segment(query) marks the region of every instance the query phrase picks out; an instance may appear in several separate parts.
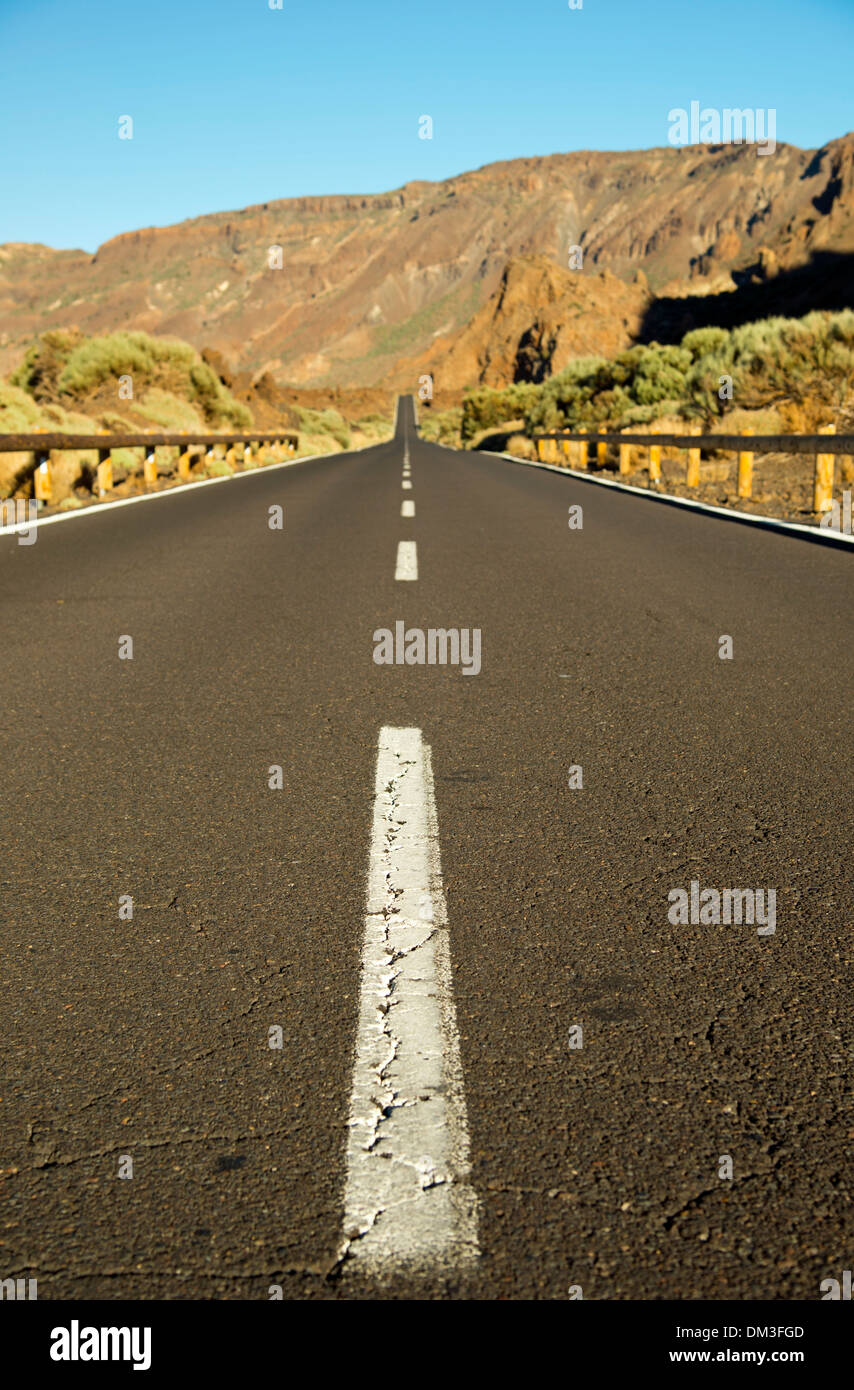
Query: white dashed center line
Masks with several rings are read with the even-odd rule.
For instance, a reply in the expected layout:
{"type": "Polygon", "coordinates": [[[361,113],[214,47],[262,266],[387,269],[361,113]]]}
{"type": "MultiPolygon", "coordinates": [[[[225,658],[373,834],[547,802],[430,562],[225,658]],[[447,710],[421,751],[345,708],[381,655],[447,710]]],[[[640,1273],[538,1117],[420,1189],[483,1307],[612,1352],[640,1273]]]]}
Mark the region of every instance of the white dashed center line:
{"type": "Polygon", "coordinates": [[[418,571],[416,541],[401,541],[398,545],[395,575],[395,580],[406,581],[413,581],[418,579],[418,571]]]}
{"type": "Polygon", "coordinates": [[[403,479],[402,484],[402,488],[405,490],[411,490],[412,486],[411,480],[407,479],[403,479]]]}
{"type": "Polygon", "coordinates": [[[349,1123],[343,1257],[370,1273],[457,1268],[477,1259],[477,1198],[469,1184],[469,1142],[451,974],[446,904],[443,889],[430,748],[424,743],[420,729],[384,727],[379,738],[362,965],[359,1022],[349,1123]]]}
{"type": "Polygon", "coordinates": [[[414,500],[408,499],[403,499],[401,506],[401,516],[410,518],[415,516],[415,505],[414,500]]]}

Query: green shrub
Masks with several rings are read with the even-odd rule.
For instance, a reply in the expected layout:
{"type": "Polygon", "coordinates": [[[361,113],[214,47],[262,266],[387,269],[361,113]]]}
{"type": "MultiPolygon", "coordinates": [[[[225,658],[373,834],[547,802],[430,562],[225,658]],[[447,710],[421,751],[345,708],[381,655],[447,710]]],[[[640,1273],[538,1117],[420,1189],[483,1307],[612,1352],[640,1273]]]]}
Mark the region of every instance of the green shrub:
{"type": "Polygon", "coordinates": [[[80,399],[126,375],[131,376],[135,395],[128,403],[128,409],[168,428],[186,418],[188,428],[198,428],[201,422],[214,429],[249,430],[252,425],[252,414],[244,404],[237,402],[216,375],[189,344],[170,337],[156,338],[142,332],[124,331],[88,338],[75,329],[44,333],[9,380],[39,401],[58,398],[80,399]]]}
{"type": "Polygon", "coordinates": [[[355,429],[368,438],[377,441],[391,438],[393,433],[393,426],[391,417],[387,417],[377,413],[373,413],[359,419],[354,425],[355,429]]]}
{"type": "Polygon", "coordinates": [[[464,445],[468,443],[481,431],[508,420],[522,417],[536,398],[539,387],[531,383],[518,383],[503,389],[481,387],[466,393],[462,407],[460,436],[464,445]]]}
{"type": "Polygon", "coordinates": [[[299,420],[300,432],[310,435],[325,435],[334,439],[343,450],[351,446],[351,436],[345,421],[338,411],[330,408],[323,411],[318,411],[304,407],[296,407],[299,420]]]}
{"type": "Polygon", "coordinates": [[[462,407],[454,407],[441,411],[419,412],[419,433],[423,439],[429,442],[458,447],[461,443],[461,430],[463,411],[462,407]]]}
{"type": "Polygon", "coordinates": [[[58,392],[79,395],[94,391],[102,383],[128,374],[133,377],[135,385],[149,383],[168,371],[186,376],[198,360],[196,352],[189,345],[176,339],[154,338],[143,332],[118,332],[98,337],[87,338],[72,348],[58,379],[58,392]]]}
{"type": "MultiPolygon", "coordinates": [[[[524,414],[528,432],[605,425],[615,429],[646,423],[666,415],[701,421],[708,427],[734,409],[769,413],[768,420],[783,418],[774,412],[786,401],[800,407],[798,428],[808,428],[851,399],[854,388],[854,310],[832,314],[817,310],[801,319],[770,318],[728,330],[712,326],[687,332],[679,345],[637,345],[610,360],[592,358],[578,359],[534,390],[524,414]],[[720,399],[721,376],[733,378],[733,399],[720,399]]],[[[492,413],[493,424],[503,393],[493,393],[488,410],[473,392],[470,418],[492,413]]],[[[514,418],[508,399],[504,419],[514,418]]]]}
{"type": "Polygon", "coordinates": [[[0,431],[7,433],[28,433],[33,431],[41,424],[41,412],[39,406],[22,386],[0,381],[0,431]]]}
{"type": "Polygon", "coordinates": [[[189,369],[190,398],[198,403],[206,420],[216,427],[237,430],[249,430],[252,424],[252,415],[248,408],[234,399],[210,367],[201,361],[195,361],[189,369]]]}
{"type": "Polygon", "coordinates": [[[187,401],[159,387],[153,387],[147,391],[145,395],[134,407],[137,414],[162,427],[164,431],[197,430],[204,433],[204,426],[197,410],[187,401]]]}

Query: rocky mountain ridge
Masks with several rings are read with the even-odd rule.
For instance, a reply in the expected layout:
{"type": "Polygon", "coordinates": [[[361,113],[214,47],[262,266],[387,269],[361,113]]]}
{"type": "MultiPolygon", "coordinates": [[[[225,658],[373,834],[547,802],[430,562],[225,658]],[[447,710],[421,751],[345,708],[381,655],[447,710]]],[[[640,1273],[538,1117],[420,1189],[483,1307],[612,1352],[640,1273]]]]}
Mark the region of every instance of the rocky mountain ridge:
{"type": "Polygon", "coordinates": [[[221,353],[236,370],[301,388],[360,387],[400,382],[404,370],[433,362],[454,391],[517,369],[526,350],[534,373],[566,351],[610,350],[634,336],[667,331],[667,313],[650,314],[650,305],[674,305],[678,323],[690,322],[701,300],[732,310],[732,290],[799,274],[828,256],[845,300],[854,256],[854,135],[848,134],[813,152],[779,144],[774,154],[760,159],[751,145],[667,148],[621,153],[585,151],[498,162],[438,183],[413,182],[385,195],[294,198],[122,234],[101,246],[95,254],[19,244],[0,246],[0,372],[17,364],[30,340],[45,329],[75,325],[88,335],[126,327],[173,335],[221,353]],[[570,313],[555,351],[549,352],[548,305],[566,297],[570,313]],[[521,270],[508,271],[508,263],[542,257],[527,288],[521,270]],[[524,295],[552,295],[552,300],[530,302],[531,323],[523,324],[524,295]],[[573,248],[581,248],[582,266],[569,270],[573,248]]]}

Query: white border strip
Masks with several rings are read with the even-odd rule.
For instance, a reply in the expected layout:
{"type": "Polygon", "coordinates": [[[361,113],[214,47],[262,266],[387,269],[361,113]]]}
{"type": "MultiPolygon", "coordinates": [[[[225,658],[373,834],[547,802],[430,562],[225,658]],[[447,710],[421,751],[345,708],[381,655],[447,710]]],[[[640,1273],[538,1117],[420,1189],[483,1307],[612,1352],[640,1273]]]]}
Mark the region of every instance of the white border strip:
{"type": "Polygon", "coordinates": [[[518,464],[534,467],[602,486],[613,488],[636,496],[683,507],[691,510],[750,525],[758,526],[835,546],[848,546],[854,544],[854,537],[828,528],[814,527],[777,518],[760,516],[701,502],[696,500],[636,487],[610,479],[538,461],[523,459],[508,453],[497,453],[485,450],[475,450],[470,452],[503,459],[518,464]]]}
{"type": "Polygon", "coordinates": [[[316,455],[299,457],[240,471],[233,474],[181,484],[177,484],[160,491],[104,502],[93,502],[68,511],[41,518],[34,522],[27,521],[6,527],[0,527],[0,536],[15,534],[56,523],[104,513],[117,508],[184,494],[190,490],[220,483],[232,482],[240,478],[256,476],[312,461],[341,458],[377,447],[376,443],[325,455],[316,455]]]}

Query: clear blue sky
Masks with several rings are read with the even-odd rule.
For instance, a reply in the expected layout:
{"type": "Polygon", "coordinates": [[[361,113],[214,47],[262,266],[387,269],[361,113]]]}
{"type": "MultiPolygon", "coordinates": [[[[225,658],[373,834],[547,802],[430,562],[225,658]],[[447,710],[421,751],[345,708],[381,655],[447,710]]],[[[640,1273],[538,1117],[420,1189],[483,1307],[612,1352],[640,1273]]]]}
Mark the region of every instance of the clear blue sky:
{"type": "Polygon", "coordinates": [[[439,179],[500,159],[582,149],[633,149],[667,144],[667,112],[697,99],[705,107],[777,108],[777,140],[813,148],[853,127],[851,87],[854,47],[854,0],[742,0],[716,5],[696,0],[585,0],[577,11],[564,0],[282,0],[282,10],[270,10],[268,0],[0,0],[0,241],[30,241],[89,250],[121,231],[299,194],[378,192],[417,178],[439,179]],[[118,119],[133,116],[134,140],[118,140],[118,119]],[[418,118],[434,119],[433,140],[418,139],[418,118]]]}

